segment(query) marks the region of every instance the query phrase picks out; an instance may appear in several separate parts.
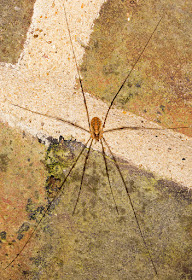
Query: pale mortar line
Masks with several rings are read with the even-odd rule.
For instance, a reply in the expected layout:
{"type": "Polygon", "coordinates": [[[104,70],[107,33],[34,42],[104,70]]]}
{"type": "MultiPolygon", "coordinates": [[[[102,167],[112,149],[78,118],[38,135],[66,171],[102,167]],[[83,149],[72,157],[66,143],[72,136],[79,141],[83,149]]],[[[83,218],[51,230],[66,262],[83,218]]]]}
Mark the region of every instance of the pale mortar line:
{"type": "MultiPolygon", "coordinates": [[[[51,9],[52,1],[36,1],[32,24],[28,33],[28,40],[25,46],[24,52],[17,66],[12,68],[8,65],[1,66],[0,70],[1,74],[1,94],[0,98],[1,104],[1,118],[13,126],[18,126],[34,135],[40,134],[51,135],[58,138],[61,135],[71,136],[84,143],[89,135],[73,127],[45,118],[30,113],[18,108],[12,107],[10,103],[18,104],[33,110],[64,118],[87,128],[87,123],[86,114],[81,93],[78,91],[74,90],[76,71],[71,52],[71,48],[65,23],[63,19],[63,12],[58,3],[51,9]],[[33,36],[36,29],[42,29],[47,35],[44,37],[40,34],[37,41],[33,36]],[[51,45],[46,41],[52,41],[51,45]],[[40,18],[43,14],[44,18],[40,18]]],[[[171,179],[188,187],[191,187],[192,177],[192,162],[191,139],[185,136],[169,131],[125,131],[107,134],[106,138],[115,154],[135,165],[153,172],[159,176],[164,178],[171,179]],[[182,157],[187,159],[182,161],[182,157]]],[[[69,18],[69,22],[73,39],[82,32],[81,40],[87,42],[89,37],[91,24],[98,13],[100,5],[103,1],[91,1],[86,0],[80,1],[71,2],[72,6],[66,6],[67,11],[72,14],[69,18]],[[83,14],[82,3],[89,6],[83,26],[81,20],[83,14]]],[[[135,126],[141,124],[141,118],[129,113],[125,114],[121,110],[113,109],[110,113],[106,128],[118,126],[135,126]]],[[[103,119],[107,108],[106,104],[86,94],[89,110],[91,117],[97,116],[103,119]]],[[[76,41],[75,50],[79,62],[82,58],[84,50],[76,41]]],[[[156,125],[145,121],[146,126],[156,125]]],[[[95,149],[99,149],[98,145],[95,145],[95,149]]],[[[69,0],[66,3],[70,4],[69,0]]]]}

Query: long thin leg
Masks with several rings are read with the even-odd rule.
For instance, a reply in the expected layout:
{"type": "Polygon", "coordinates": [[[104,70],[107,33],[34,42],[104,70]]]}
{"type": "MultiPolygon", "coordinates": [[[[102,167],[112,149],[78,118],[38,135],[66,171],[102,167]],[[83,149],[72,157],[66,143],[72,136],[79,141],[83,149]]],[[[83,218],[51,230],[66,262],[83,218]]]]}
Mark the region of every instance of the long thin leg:
{"type": "Polygon", "coordinates": [[[143,234],[139,223],[138,220],[135,209],[134,208],[132,200],[130,196],[129,191],[126,184],[123,176],[120,169],[115,157],[110,148],[108,144],[104,138],[103,136],[103,139],[108,148],[110,153],[111,153],[113,159],[116,167],[119,173],[121,178],[126,191],[127,195],[129,199],[130,204],[135,217],[136,222],[141,236],[146,249],[150,260],[154,270],[155,274],[158,275],[157,270],[152,258],[146,242],[143,234]]]}
{"type": "Polygon", "coordinates": [[[119,89],[112,100],[110,105],[105,116],[104,122],[103,125],[103,129],[105,126],[105,122],[106,124],[107,117],[112,106],[115,100],[120,92],[124,86],[126,82],[130,76],[136,65],[140,59],[148,45],[152,37],[159,25],[163,17],[161,17],[152,33],[151,34],[145,45],[143,49],[139,55],[131,69],[124,80],[119,89]]]}
{"type": "Polygon", "coordinates": [[[80,195],[83,181],[84,176],[87,162],[90,152],[91,147],[92,145],[93,139],[92,139],[89,147],[87,153],[84,164],[83,171],[81,179],[81,181],[79,190],[78,195],[75,206],[74,205],[74,209],[72,215],[76,214],[75,213],[76,207],[79,200],[80,195]]]}
{"type": "Polygon", "coordinates": [[[43,116],[54,119],[58,121],[60,121],[71,125],[80,129],[89,133],[90,132],[86,129],[78,125],[71,122],[58,117],[53,116],[46,114],[31,110],[31,109],[26,108],[19,105],[17,105],[12,103],[10,104],[16,107],[18,107],[22,109],[30,112],[33,113],[43,116]]]}
{"type": "Polygon", "coordinates": [[[102,139],[100,140],[101,142],[102,148],[102,152],[104,160],[106,171],[107,176],[108,180],[108,181],[110,188],[114,203],[116,208],[116,209],[118,215],[119,213],[115,199],[112,189],[111,183],[110,181],[108,168],[107,163],[106,157],[103,144],[102,139]]]}
{"type": "Polygon", "coordinates": [[[82,149],[79,154],[74,163],[70,169],[68,173],[62,183],[60,188],[55,196],[49,204],[48,206],[44,212],[41,218],[36,225],[30,235],[28,239],[24,245],[21,249],[13,259],[4,269],[5,270],[16,260],[25,248],[30,241],[40,224],[44,218],[45,216],[48,212],[52,204],[57,200],[63,191],[65,189],[63,188],[66,181],[69,176],[74,168],[76,166],[77,162],[82,154],[91,138],[90,137],[86,144],[82,149]]]}
{"type": "Polygon", "coordinates": [[[87,115],[87,117],[89,128],[90,130],[90,122],[88,109],[86,100],[84,91],[82,81],[80,76],[80,72],[78,66],[76,57],[73,44],[71,36],[71,34],[68,21],[67,17],[66,8],[65,10],[65,5],[63,2],[63,6],[65,17],[67,27],[70,41],[73,54],[74,58],[77,71],[79,82],[81,88],[82,96],[83,94],[84,103],[87,115]]]}
{"type": "Polygon", "coordinates": [[[189,128],[189,126],[187,127],[178,127],[162,128],[154,128],[150,127],[152,128],[148,127],[134,127],[124,126],[122,127],[109,129],[104,131],[103,133],[106,133],[114,131],[125,130],[164,130],[162,131],[169,130],[174,130],[184,128],[189,128]]]}

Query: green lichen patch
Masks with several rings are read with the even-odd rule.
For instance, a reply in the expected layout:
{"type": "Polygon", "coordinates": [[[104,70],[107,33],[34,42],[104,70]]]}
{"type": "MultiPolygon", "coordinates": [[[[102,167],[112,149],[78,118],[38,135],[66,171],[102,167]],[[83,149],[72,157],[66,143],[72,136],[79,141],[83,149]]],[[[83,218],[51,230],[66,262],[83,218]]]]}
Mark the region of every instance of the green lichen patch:
{"type": "MultiPolygon", "coordinates": [[[[141,227],[158,272],[158,278],[156,278],[141,237],[124,186],[111,158],[107,157],[108,166],[111,183],[119,213],[117,214],[106,175],[103,157],[101,153],[91,150],[86,169],[79,201],[74,215],[72,215],[77,198],[81,180],[83,167],[87,151],[87,147],[62,189],[62,193],[54,202],[49,213],[43,221],[36,235],[37,244],[32,259],[33,266],[27,271],[29,279],[87,279],[164,279],[190,279],[191,275],[192,257],[191,253],[192,235],[192,201],[191,194],[184,188],[172,182],[156,178],[151,174],[138,169],[125,162],[117,159],[127,185],[141,227]]],[[[46,186],[49,203],[61,188],[63,180],[83,147],[82,143],[62,140],[49,146],[46,157],[46,164],[49,174],[46,186]]]]}
{"type": "Polygon", "coordinates": [[[0,157],[0,169],[2,172],[6,172],[9,160],[8,155],[6,154],[1,154],[0,157]]]}

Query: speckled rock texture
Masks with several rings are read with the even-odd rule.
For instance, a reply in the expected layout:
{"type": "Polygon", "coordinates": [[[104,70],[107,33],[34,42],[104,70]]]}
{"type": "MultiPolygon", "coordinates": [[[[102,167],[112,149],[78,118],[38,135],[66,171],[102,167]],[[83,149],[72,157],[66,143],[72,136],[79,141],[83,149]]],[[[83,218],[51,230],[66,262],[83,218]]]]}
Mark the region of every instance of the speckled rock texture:
{"type": "Polygon", "coordinates": [[[1,221],[0,226],[0,252],[1,274],[4,279],[160,279],[191,279],[192,216],[191,185],[192,179],[191,104],[191,28],[190,13],[191,3],[184,1],[104,1],[61,1],[41,0],[34,3],[4,1],[0,4],[3,12],[0,19],[3,27],[0,39],[3,43],[0,52],[0,187],[1,191],[0,206],[1,221]],[[58,117],[88,129],[87,118],[66,22],[66,17],[84,87],[90,118],[97,116],[103,121],[110,102],[138,57],[161,17],[161,22],[154,33],[142,56],[115,102],[109,114],[105,129],[126,126],[141,128],[109,132],[103,134],[116,158],[127,186],[139,223],[158,274],[156,275],[140,233],[124,185],[107,148],[105,148],[111,185],[115,200],[112,197],[100,144],[94,142],[87,163],[80,196],[74,215],[72,214],[77,200],[85,160],[88,149],[84,146],[90,133],[53,118],[58,117]],[[82,149],[83,153],[64,185],[62,182],[82,149]],[[48,204],[54,200],[44,218],[48,204]],[[21,250],[25,247],[16,260],[10,264],[21,250]],[[161,128],[173,127],[178,129],[169,130],[161,128]],[[31,238],[32,233],[40,220],[40,223],[31,238]],[[36,113],[46,114],[52,117],[43,116],[36,113]]]}

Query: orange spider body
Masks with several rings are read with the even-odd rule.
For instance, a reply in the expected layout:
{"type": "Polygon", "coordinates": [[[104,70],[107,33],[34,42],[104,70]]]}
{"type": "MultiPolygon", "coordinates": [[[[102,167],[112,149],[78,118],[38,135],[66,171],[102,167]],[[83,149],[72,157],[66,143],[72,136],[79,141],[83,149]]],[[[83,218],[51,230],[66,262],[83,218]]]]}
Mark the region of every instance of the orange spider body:
{"type": "Polygon", "coordinates": [[[91,123],[91,127],[90,131],[92,139],[95,139],[96,141],[100,141],[98,140],[102,139],[103,135],[103,129],[101,120],[97,117],[93,117],[95,118],[92,118],[91,123]]]}

